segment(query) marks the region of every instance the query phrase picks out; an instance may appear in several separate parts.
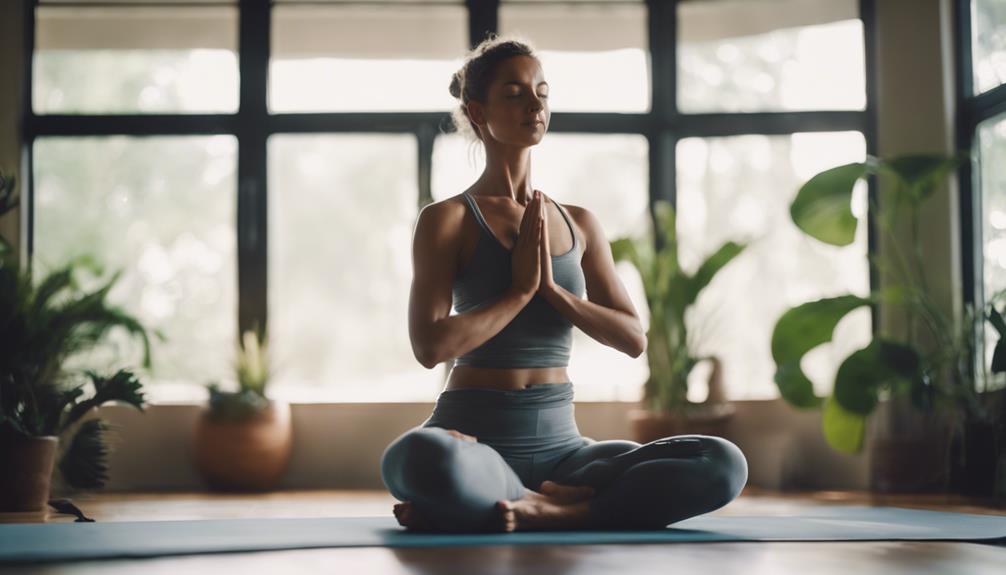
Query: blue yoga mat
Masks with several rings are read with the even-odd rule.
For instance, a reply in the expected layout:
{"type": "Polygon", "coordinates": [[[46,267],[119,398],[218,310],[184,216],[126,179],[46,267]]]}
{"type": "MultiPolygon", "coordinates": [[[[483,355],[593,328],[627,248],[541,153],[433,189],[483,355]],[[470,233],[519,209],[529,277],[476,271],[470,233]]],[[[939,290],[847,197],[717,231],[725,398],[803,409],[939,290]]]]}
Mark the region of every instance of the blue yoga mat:
{"type": "Polygon", "coordinates": [[[109,558],[132,558],[190,554],[312,548],[373,546],[412,547],[542,544],[599,544],[748,541],[828,541],[943,540],[1006,543],[1006,516],[981,515],[884,507],[830,506],[809,506],[796,514],[765,516],[704,515],[682,521],[662,530],[636,531],[554,531],[489,534],[430,534],[406,532],[392,517],[285,518],[178,521],[14,524],[0,524],[0,562],[35,562],[109,558]]]}

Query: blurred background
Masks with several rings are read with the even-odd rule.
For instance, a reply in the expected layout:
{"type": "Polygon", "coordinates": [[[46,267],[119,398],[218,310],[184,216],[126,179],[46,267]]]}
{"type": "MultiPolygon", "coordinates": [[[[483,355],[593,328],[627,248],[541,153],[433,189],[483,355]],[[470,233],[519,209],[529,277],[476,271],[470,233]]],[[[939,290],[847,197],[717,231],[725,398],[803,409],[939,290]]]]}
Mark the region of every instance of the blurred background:
{"type": "MultiPolygon", "coordinates": [[[[752,243],[704,292],[694,308],[698,351],[722,358],[725,393],[738,407],[736,441],[756,454],[752,480],[773,487],[855,487],[866,485],[866,457],[832,453],[820,437],[820,413],[796,412],[779,400],[770,346],[772,328],[785,310],[807,300],[847,293],[865,296],[878,284],[866,256],[879,248],[869,225],[859,225],[853,244],[840,248],[815,242],[794,226],[788,209],[802,183],[824,169],[882,154],[972,148],[973,175],[963,193],[954,179],[923,212],[928,274],[948,310],[1006,286],[1006,117],[1001,115],[1006,68],[1006,3],[1002,0],[580,0],[384,0],[7,0],[1,7],[4,84],[0,110],[0,164],[21,168],[23,208],[1,223],[27,259],[43,270],[85,253],[124,274],[109,298],[167,336],[154,347],[155,363],[144,378],[153,407],[145,416],[109,410],[125,438],[113,459],[112,489],[193,487],[197,480],[189,467],[152,471],[143,461],[152,450],[184,462],[188,429],[209,380],[232,381],[235,343],[242,329],[269,324],[272,396],[294,403],[294,459],[285,486],[378,486],[375,461],[388,440],[425,417],[451,366],[425,370],[412,355],[406,325],[413,226],[422,206],[462,192],[481,174],[485,156],[450,129],[448,83],[468,50],[491,32],[519,34],[537,47],[550,88],[551,131],[533,152],[533,184],[560,202],[584,206],[599,217],[610,240],[652,232],[652,203],[663,198],[676,204],[681,266],[692,269],[727,239],[752,243]],[[956,13],[969,17],[970,42],[962,52],[956,13]]],[[[582,432],[596,437],[624,435],[624,412],[639,401],[648,375],[646,355],[631,359],[575,330],[570,370],[582,432]]],[[[818,394],[827,394],[842,359],[900,320],[862,308],[840,321],[832,342],[814,349],[802,363],[818,394]]],[[[138,361],[139,350],[125,338],[114,338],[76,363],[99,368],[138,361]]],[[[629,263],[619,262],[618,271],[647,327],[649,318],[640,276],[629,263]]],[[[859,182],[853,195],[852,212],[865,223],[874,183],[859,182]]],[[[707,365],[690,374],[689,399],[706,397],[707,365]]]]}

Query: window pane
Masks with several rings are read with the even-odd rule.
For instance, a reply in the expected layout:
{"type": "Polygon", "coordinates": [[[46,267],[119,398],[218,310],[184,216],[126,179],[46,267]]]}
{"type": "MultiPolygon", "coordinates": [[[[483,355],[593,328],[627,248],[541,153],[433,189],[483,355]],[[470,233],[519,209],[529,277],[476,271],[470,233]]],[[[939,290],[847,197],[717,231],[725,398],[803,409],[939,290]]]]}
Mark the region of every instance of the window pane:
{"type": "Polygon", "coordinates": [[[858,17],[858,0],[706,0],[679,3],[678,88],[678,106],[682,112],[740,112],[826,109],[857,110],[866,109],[863,26],[858,17]]]}
{"type": "MultiPolygon", "coordinates": [[[[977,185],[980,191],[982,220],[984,292],[986,299],[999,290],[1006,289],[1006,116],[1001,115],[980,124],[977,131],[978,147],[977,185]]],[[[985,337],[985,370],[990,367],[995,344],[999,338],[998,333],[986,321],[984,325],[985,337]]],[[[1000,304],[996,309],[1003,310],[1000,304]]]]}
{"type": "MultiPolygon", "coordinates": [[[[208,380],[231,377],[232,351],[236,341],[236,250],[235,246],[236,140],[228,135],[207,137],[93,138],[42,138],[35,142],[35,265],[46,271],[82,254],[94,257],[110,271],[124,272],[109,299],[137,316],[147,327],[164,332],[165,342],[154,339],[152,382],[178,384],[175,390],[153,389],[153,398],[170,397],[185,387],[200,386],[208,380]]],[[[121,362],[139,367],[139,351],[130,345],[124,359],[109,346],[83,363],[101,369],[121,362]]]]}
{"type": "MultiPolygon", "coordinates": [[[[764,399],[778,397],[770,346],[772,328],[786,309],[822,297],[851,293],[863,296],[869,293],[866,224],[866,185],[858,182],[851,206],[860,222],[854,244],[840,249],[814,240],[798,229],[791,220],[789,207],[800,186],[816,173],[831,167],[865,159],[865,140],[859,132],[840,133],[806,133],[783,136],[752,135],[711,139],[691,138],[681,140],[677,148],[678,184],[678,228],[681,266],[693,272],[703,260],[727,240],[748,241],[750,246],[716,276],[697,300],[691,325],[698,354],[717,354],[723,362],[727,392],[732,399],[764,399]]],[[[837,325],[833,342],[813,349],[801,363],[819,395],[829,392],[839,364],[853,351],[866,345],[871,338],[870,311],[864,308],[852,312],[837,325]]]]}
{"type": "Polygon", "coordinates": [[[650,109],[650,88],[645,5],[641,2],[619,2],[611,4],[586,3],[582,4],[534,5],[502,4],[499,11],[499,27],[504,34],[514,34],[527,38],[538,52],[546,78],[550,85],[549,104],[552,111],[644,112],[650,109]]]}
{"type": "Polygon", "coordinates": [[[269,100],[271,110],[278,112],[422,111],[450,109],[456,102],[448,90],[453,73],[459,68],[467,46],[467,18],[465,8],[459,4],[430,6],[387,5],[383,6],[278,6],[273,9],[273,37],[269,100]]]}
{"type": "MultiPolygon", "coordinates": [[[[533,149],[532,184],[561,203],[585,207],[598,217],[609,239],[642,233],[652,227],[648,213],[648,146],[644,136],[618,134],[608,135],[551,134],[533,149]]],[[[635,359],[597,342],[578,329],[573,330],[573,345],[568,372],[577,387],[577,400],[639,400],[648,371],[645,355],[635,359]]],[[[478,178],[484,168],[484,156],[480,144],[475,147],[474,162],[470,159],[468,144],[460,135],[437,137],[434,148],[432,179],[434,199],[438,201],[463,192],[478,178]]],[[[648,311],[641,282],[635,269],[629,263],[618,263],[615,267],[646,327],[648,323],[648,311]]]]}
{"type": "Polygon", "coordinates": [[[277,391],[292,399],[355,401],[430,401],[442,385],[443,370],[425,370],[413,356],[407,330],[408,295],[412,275],[411,252],[412,229],[418,213],[417,146],[412,136],[390,135],[281,135],[269,139],[270,198],[269,203],[269,318],[272,358],[277,366],[277,391]]]}
{"type": "Polygon", "coordinates": [[[238,105],[237,30],[239,13],[233,6],[105,6],[101,7],[41,6],[37,11],[37,32],[34,62],[34,86],[33,105],[36,113],[101,113],[236,112],[238,105]]]}
{"type": "Polygon", "coordinates": [[[973,56],[974,89],[976,93],[985,92],[1006,82],[1006,0],[972,0],[973,56]]]}

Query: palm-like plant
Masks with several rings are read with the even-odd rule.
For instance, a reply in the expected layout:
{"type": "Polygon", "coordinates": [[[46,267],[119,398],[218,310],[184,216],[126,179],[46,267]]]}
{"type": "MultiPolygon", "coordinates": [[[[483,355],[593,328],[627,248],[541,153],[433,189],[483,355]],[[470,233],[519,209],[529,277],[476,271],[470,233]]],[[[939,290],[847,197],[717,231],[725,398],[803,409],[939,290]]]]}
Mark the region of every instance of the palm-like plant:
{"type": "MultiPolygon", "coordinates": [[[[81,420],[91,409],[110,402],[122,402],[142,410],[144,401],[140,383],[129,370],[120,370],[108,377],[89,371],[74,373],[64,367],[68,358],[93,348],[114,328],[122,328],[143,342],[143,365],[150,366],[150,343],[146,330],[135,318],[105,300],[117,278],[117,274],[92,291],[82,289],[77,278],[80,271],[97,268],[85,260],[76,260],[47,274],[37,283],[33,282],[31,272],[21,267],[9,243],[0,238],[0,434],[26,437],[69,435],[58,465],[70,487],[99,488],[107,481],[106,445],[103,436],[108,427],[102,419],[81,420]],[[89,387],[94,391],[89,396],[85,390],[89,387]]],[[[13,209],[17,202],[13,194],[13,178],[0,174],[0,216],[13,209]]]]}
{"type": "Polygon", "coordinates": [[[655,219],[662,243],[658,250],[652,237],[639,239],[619,238],[610,243],[615,261],[627,260],[632,263],[640,274],[650,314],[647,354],[650,373],[644,387],[644,405],[650,410],[667,412],[684,410],[690,405],[687,399],[687,377],[696,364],[708,358],[696,356],[690,344],[686,313],[716,274],[745,249],[746,245],[729,241],[704,260],[694,274],[686,273],[679,264],[675,211],[669,202],[659,201],[654,204],[655,219]]]}

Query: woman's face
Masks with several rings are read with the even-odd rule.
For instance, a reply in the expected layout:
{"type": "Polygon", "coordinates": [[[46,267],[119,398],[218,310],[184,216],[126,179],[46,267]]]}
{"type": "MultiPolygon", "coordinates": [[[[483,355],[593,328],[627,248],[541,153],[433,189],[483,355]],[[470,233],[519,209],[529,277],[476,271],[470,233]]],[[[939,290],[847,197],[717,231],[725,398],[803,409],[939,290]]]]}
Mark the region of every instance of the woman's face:
{"type": "Polygon", "coordinates": [[[497,69],[487,97],[488,101],[484,106],[475,101],[469,104],[482,109],[474,116],[481,128],[482,133],[501,143],[519,146],[530,146],[541,142],[549,124],[550,112],[547,101],[549,88],[538,60],[529,56],[516,56],[503,61],[497,69]]]}

